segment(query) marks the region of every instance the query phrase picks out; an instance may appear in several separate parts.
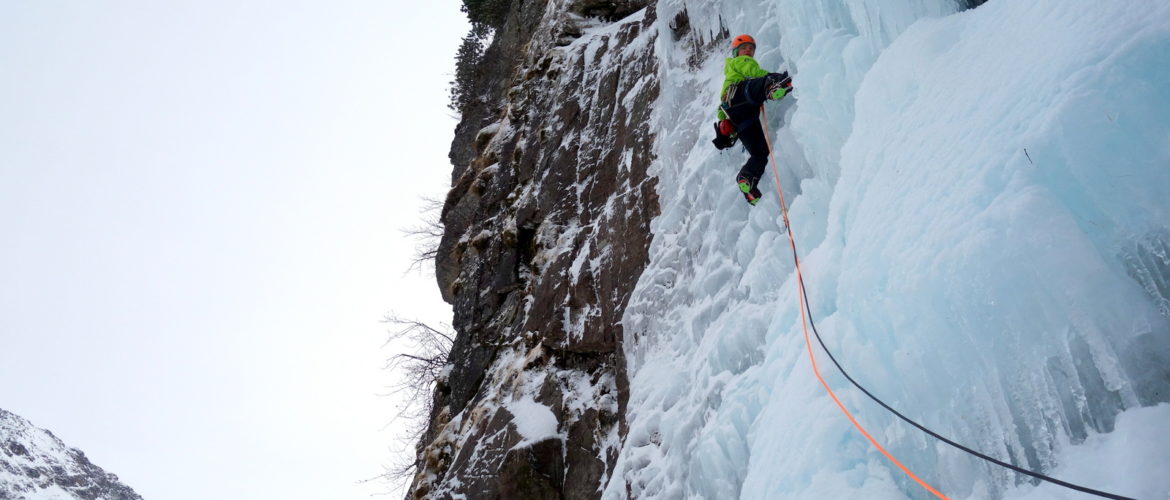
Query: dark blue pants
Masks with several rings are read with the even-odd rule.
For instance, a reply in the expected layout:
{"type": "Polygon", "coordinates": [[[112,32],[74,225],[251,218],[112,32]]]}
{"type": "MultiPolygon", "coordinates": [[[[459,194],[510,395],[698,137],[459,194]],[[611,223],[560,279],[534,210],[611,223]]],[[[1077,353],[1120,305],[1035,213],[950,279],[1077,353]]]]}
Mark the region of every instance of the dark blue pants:
{"type": "Polygon", "coordinates": [[[760,119],[760,107],[767,97],[767,89],[770,84],[783,78],[782,74],[774,73],[766,76],[746,80],[739,83],[735,94],[730,104],[729,117],[736,126],[738,138],[750,155],[737,175],[758,180],[763,176],[768,160],[769,150],[760,119]]]}

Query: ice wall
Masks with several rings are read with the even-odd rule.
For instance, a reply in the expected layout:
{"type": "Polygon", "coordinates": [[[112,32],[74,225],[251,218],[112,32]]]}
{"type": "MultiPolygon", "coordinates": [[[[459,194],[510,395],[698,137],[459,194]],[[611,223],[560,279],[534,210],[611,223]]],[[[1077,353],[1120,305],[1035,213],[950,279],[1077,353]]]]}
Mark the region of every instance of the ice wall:
{"type": "MultiPolygon", "coordinates": [[[[803,342],[790,253],[775,197],[749,208],[732,183],[745,154],[736,149],[720,154],[708,143],[724,57],[720,30],[755,35],[762,67],[792,71],[797,95],[768,107],[768,116],[816,323],[829,347],[855,378],[904,414],[964,444],[1031,469],[1083,475],[1089,486],[1140,498],[1165,498],[1170,491],[1168,422],[1170,393],[1170,202],[1170,4],[1154,0],[1124,2],[992,1],[967,12],[946,1],[761,0],[734,2],[660,1],[660,29],[679,31],[679,13],[686,11],[688,34],[657,38],[664,85],[652,125],[659,133],[656,165],[663,213],[652,224],[651,264],[640,278],[624,319],[630,378],[629,430],[606,498],[924,498],[929,495],[886,462],[847,422],[813,377],[803,342]]],[[[939,444],[888,414],[847,383],[817,349],[820,366],[844,403],[893,454],[951,498],[1017,497],[1081,498],[1065,490],[1040,487],[939,444]]]]}

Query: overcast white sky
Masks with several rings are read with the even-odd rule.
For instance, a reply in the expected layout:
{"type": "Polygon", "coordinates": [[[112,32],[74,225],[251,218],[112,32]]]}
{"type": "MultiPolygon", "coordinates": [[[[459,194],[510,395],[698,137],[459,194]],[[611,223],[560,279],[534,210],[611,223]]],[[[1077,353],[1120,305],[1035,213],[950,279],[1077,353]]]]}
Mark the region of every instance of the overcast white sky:
{"type": "Polygon", "coordinates": [[[456,47],[467,28],[457,1],[423,2],[396,0],[104,0],[0,0],[0,406],[47,428],[149,499],[360,499],[387,489],[383,484],[357,484],[390,462],[396,429],[385,428],[393,412],[392,400],[377,396],[392,381],[382,362],[391,355],[381,317],[392,311],[432,322],[451,321],[430,274],[405,273],[414,246],[398,230],[416,223],[421,195],[444,196],[451,169],[446,156],[455,121],[444,105],[456,47]]]}

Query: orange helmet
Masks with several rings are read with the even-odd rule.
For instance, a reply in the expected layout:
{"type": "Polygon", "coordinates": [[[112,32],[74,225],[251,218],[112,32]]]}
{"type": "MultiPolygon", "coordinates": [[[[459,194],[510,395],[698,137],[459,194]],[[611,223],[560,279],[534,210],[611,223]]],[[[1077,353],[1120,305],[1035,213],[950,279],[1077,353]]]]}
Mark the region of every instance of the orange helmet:
{"type": "Polygon", "coordinates": [[[755,41],[751,36],[744,34],[735,37],[732,41],[731,46],[732,50],[737,49],[741,45],[745,43],[749,43],[753,45],[757,45],[755,41]]]}

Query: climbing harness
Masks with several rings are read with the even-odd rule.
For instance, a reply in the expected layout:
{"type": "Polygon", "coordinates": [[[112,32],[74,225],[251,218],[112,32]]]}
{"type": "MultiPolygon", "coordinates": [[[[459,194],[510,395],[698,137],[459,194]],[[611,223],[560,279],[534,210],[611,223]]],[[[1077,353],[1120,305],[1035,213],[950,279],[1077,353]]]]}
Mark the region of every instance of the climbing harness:
{"type": "Polygon", "coordinates": [[[797,294],[800,304],[800,311],[805,343],[815,376],[839,408],[859,431],[874,447],[912,479],[933,494],[942,499],[948,498],[913,473],[878,443],[857,421],[833,392],[820,373],[812,348],[809,333],[810,325],[819,344],[837,368],[851,384],[861,390],[865,395],[896,416],[933,437],[953,447],[984,460],[1034,478],[1093,495],[1116,500],[1136,500],[1131,498],[1092,489],[1063,481],[1001,461],[971,449],[942,436],[905,416],[868,391],[849,375],[829,350],[816,329],[808,299],[797,251],[778,172],[778,165],[775,159],[768,129],[766,111],[761,104],[762,123],[771,161],[776,190],[779,198],[784,226],[790,243],[799,290],[797,294]]]}

